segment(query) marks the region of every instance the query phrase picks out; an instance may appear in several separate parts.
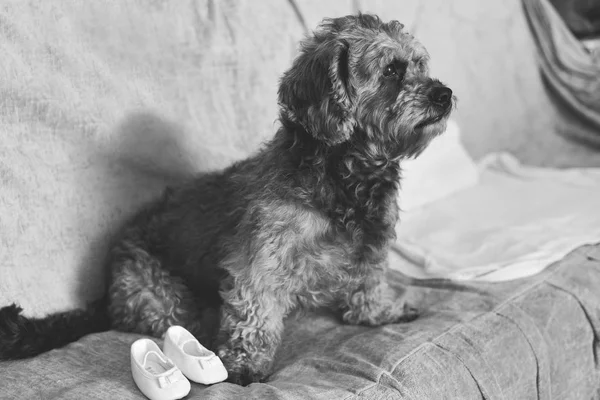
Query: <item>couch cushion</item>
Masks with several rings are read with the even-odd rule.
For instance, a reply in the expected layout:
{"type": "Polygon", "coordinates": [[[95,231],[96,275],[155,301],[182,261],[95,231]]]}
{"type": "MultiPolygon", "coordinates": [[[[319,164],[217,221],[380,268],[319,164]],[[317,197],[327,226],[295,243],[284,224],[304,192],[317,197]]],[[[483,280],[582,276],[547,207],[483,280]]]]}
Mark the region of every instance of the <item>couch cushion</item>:
{"type": "MultiPolygon", "coordinates": [[[[499,284],[478,284],[479,293],[437,289],[415,289],[413,295],[424,313],[415,322],[374,328],[342,325],[333,315],[316,313],[287,320],[284,342],[277,355],[274,373],[268,382],[244,387],[223,382],[209,387],[193,383],[189,399],[390,399],[394,398],[428,400],[447,398],[458,399],[542,399],[581,400],[600,395],[600,372],[596,366],[597,338],[600,333],[600,297],[596,294],[600,283],[600,245],[579,248],[541,274],[525,279],[499,284]]],[[[87,336],[75,343],[32,359],[0,363],[0,393],[7,398],[80,399],[144,399],[132,380],[129,368],[129,346],[140,336],[111,331],[87,336]]],[[[399,276],[390,271],[390,281],[397,283],[399,276]]]]}

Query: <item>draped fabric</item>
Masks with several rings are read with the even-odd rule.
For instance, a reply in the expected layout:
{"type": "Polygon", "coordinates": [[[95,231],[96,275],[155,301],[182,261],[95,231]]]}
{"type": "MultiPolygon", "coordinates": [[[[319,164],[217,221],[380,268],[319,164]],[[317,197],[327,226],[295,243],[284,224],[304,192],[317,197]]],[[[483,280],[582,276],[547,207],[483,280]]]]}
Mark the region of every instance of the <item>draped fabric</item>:
{"type": "Polygon", "coordinates": [[[569,118],[570,127],[561,128],[561,133],[594,146],[600,146],[600,52],[588,50],[581,41],[576,38],[558,12],[548,0],[523,0],[524,9],[539,53],[539,63],[546,82],[559,104],[565,105],[575,118],[569,118]]]}

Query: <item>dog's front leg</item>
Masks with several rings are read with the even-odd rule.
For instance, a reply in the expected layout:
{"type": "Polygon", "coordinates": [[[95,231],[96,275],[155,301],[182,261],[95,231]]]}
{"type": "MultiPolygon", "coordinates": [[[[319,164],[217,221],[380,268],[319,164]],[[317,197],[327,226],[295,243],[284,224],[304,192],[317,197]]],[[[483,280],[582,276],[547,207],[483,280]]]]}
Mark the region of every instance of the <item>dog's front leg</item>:
{"type": "Polygon", "coordinates": [[[358,324],[370,326],[377,326],[399,322],[409,322],[417,318],[418,315],[417,310],[409,305],[406,300],[406,291],[404,288],[400,289],[391,288],[385,281],[385,270],[387,266],[373,266],[365,279],[356,290],[350,292],[344,300],[342,308],[344,322],[351,324],[358,324]]]}
{"type": "Polygon", "coordinates": [[[234,383],[242,385],[263,381],[270,375],[275,352],[280,344],[283,328],[284,308],[274,295],[264,288],[260,291],[252,290],[241,287],[237,287],[223,294],[224,302],[221,309],[220,342],[218,353],[228,372],[228,381],[234,383]]]}

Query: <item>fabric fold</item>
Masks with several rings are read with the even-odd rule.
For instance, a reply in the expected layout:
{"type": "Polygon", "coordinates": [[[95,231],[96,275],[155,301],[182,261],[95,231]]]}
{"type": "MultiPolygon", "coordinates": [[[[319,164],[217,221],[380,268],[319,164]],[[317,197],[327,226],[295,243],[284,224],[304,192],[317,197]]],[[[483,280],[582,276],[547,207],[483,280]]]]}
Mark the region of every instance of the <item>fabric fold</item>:
{"type": "Polygon", "coordinates": [[[561,101],[567,104],[578,116],[586,121],[590,129],[574,129],[563,132],[579,139],[600,147],[600,53],[588,51],[584,45],[572,33],[556,10],[548,0],[523,0],[524,9],[539,55],[539,64],[547,83],[561,101]]]}

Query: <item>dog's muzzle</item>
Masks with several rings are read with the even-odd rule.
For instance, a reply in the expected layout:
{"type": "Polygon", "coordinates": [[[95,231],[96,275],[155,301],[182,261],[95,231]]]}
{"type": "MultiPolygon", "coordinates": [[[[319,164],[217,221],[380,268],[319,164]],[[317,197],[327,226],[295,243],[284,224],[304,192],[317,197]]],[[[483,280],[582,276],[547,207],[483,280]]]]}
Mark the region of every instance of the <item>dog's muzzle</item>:
{"type": "Polygon", "coordinates": [[[429,108],[430,116],[416,125],[417,128],[422,128],[428,125],[431,125],[436,123],[447,117],[451,111],[453,100],[453,93],[451,89],[440,83],[436,83],[433,87],[430,88],[427,97],[430,103],[433,107],[429,108]]]}
{"type": "Polygon", "coordinates": [[[429,94],[429,98],[430,102],[437,106],[441,109],[444,110],[448,109],[451,105],[452,101],[452,90],[445,86],[435,86],[430,90],[429,94]]]}

